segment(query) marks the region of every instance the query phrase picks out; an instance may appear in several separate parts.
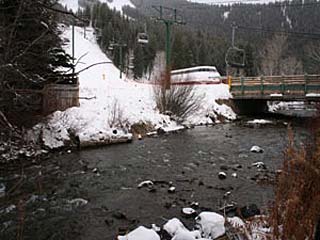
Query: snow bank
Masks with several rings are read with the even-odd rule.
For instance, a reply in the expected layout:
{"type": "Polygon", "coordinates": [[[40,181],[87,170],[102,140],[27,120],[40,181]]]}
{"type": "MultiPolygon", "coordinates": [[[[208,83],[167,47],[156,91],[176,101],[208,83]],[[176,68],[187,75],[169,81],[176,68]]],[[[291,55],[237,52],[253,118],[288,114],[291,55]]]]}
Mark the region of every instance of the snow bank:
{"type": "MultiPolygon", "coordinates": [[[[41,123],[34,127],[37,136],[40,135],[45,146],[52,149],[61,147],[69,143],[76,136],[81,145],[88,145],[91,143],[106,143],[129,140],[133,137],[129,132],[130,128],[133,124],[142,123],[150,125],[156,130],[160,128],[167,132],[185,128],[169,118],[169,116],[160,114],[156,107],[153,94],[154,90],[152,85],[138,83],[129,79],[125,75],[120,79],[120,71],[112,64],[110,59],[101,51],[96,41],[93,29],[87,28],[86,39],[84,36],[82,28],[75,27],[75,55],[76,59],[82,57],[80,62],[76,67],[76,72],[95,63],[104,62],[110,62],[107,64],[98,65],[85,71],[80,73],[79,77],[80,89],[80,107],[75,107],[68,109],[64,112],[58,111],[50,115],[46,123],[41,123]],[[112,116],[116,115],[116,123],[112,116]]],[[[210,124],[217,120],[217,115],[220,114],[231,120],[236,117],[231,108],[223,104],[217,104],[214,100],[221,99],[227,99],[231,97],[227,85],[223,84],[209,85],[196,87],[197,94],[203,96],[203,101],[199,110],[192,116],[187,119],[186,124],[210,124]]],[[[65,49],[70,55],[71,47],[72,32],[70,28],[65,28],[62,37],[63,39],[68,40],[65,49]]]]}

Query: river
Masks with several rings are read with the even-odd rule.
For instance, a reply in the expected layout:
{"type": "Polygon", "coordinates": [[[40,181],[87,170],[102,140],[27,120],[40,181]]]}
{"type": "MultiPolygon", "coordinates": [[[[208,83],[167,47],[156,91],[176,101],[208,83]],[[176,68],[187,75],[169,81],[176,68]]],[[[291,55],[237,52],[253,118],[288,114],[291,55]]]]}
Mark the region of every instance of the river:
{"type": "MultiPolygon", "coordinates": [[[[10,199],[0,201],[0,239],[17,239],[17,232],[20,232],[24,239],[114,239],[118,233],[123,233],[140,225],[150,226],[153,222],[161,226],[168,219],[175,217],[182,219],[187,226],[192,226],[193,220],[182,217],[181,208],[190,206],[194,202],[199,204],[198,211],[205,210],[217,211],[225,204],[235,204],[239,207],[254,203],[264,211],[273,199],[273,188],[270,182],[274,179],[276,170],[280,168],[288,134],[286,120],[274,119],[274,123],[266,125],[247,125],[246,120],[207,127],[199,127],[173,134],[148,138],[128,144],[117,145],[75,152],[56,154],[45,161],[27,168],[22,172],[11,172],[0,178],[10,189],[24,175],[24,184],[10,199]],[[253,153],[249,150],[254,144],[264,148],[264,153],[253,153]],[[137,188],[139,184],[146,180],[153,180],[153,186],[137,188]],[[262,161],[267,169],[259,168],[251,164],[262,161]],[[228,175],[223,181],[217,176],[222,171],[228,175]],[[17,207],[10,209],[6,208],[13,203],[17,207]],[[169,193],[168,189],[173,186],[175,192],[169,193]]],[[[298,145],[307,138],[307,130],[299,121],[292,123],[298,145]]]]}

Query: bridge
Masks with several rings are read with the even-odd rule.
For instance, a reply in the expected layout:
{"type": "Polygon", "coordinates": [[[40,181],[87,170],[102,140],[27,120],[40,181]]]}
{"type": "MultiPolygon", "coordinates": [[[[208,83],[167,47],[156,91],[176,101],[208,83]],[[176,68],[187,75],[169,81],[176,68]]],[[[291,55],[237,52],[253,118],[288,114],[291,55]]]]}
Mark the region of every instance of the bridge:
{"type": "Polygon", "coordinates": [[[260,113],[267,110],[267,101],[297,101],[320,102],[320,75],[294,75],[292,76],[271,76],[249,77],[236,77],[228,78],[228,83],[230,87],[230,91],[233,97],[233,100],[240,113],[260,113]]]}

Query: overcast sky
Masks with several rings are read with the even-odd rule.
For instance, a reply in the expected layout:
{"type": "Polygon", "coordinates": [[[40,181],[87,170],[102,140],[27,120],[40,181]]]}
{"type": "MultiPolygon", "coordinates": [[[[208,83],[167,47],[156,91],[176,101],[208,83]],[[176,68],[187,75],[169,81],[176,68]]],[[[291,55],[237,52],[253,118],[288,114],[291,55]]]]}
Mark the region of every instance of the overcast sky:
{"type": "MultiPolygon", "coordinates": [[[[207,3],[211,4],[216,2],[217,3],[226,3],[228,2],[233,3],[237,2],[250,3],[260,3],[271,2],[275,2],[275,0],[187,0],[191,2],[203,3],[207,3]]],[[[282,0],[278,0],[276,1],[280,1],[282,0]]]]}

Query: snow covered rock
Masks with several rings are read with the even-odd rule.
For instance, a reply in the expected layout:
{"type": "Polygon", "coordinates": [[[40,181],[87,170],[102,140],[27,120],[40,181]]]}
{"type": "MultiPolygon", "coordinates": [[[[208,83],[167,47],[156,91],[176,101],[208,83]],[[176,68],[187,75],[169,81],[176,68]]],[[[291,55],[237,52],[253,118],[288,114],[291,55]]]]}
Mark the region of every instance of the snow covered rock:
{"type": "Polygon", "coordinates": [[[145,180],[147,181],[141,181],[143,182],[139,183],[138,188],[147,187],[151,187],[155,184],[150,180],[145,180]]]}
{"type": "Polygon", "coordinates": [[[184,231],[188,231],[181,221],[179,219],[175,218],[174,218],[170,220],[163,226],[163,228],[169,235],[173,237],[174,236],[179,232],[184,231]]]}
{"type": "Polygon", "coordinates": [[[74,198],[76,199],[68,200],[68,202],[69,204],[74,206],[77,207],[81,207],[87,205],[88,201],[84,199],[80,198],[74,198]]]}
{"type": "Polygon", "coordinates": [[[201,212],[196,218],[196,222],[201,232],[202,237],[206,238],[210,238],[214,239],[219,237],[225,234],[225,225],[224,227],[225,222],[225,218],[221,215],[214,212],[201,212]]]}
{"type": "Polygon", "coordinates": [[[219,179],[221,179],[222,180],[227,178],[227,174],[224,172],[219,172],[218,175],[219,179]]]}
{"type": "Polygon", "coordinates": [[[237,217],[230,217],[232,218],[227,218],[227,220],[231,225],[233,227],[237,229],[241,228],[245,228],[245,223],[241,218],[237,217]]]}
{"type": "Polygon", "coordinates": [[[251,165],[254,166],[258,168],[259,169],[266,169],[266,167],[264,163],[265,162],[256,162],[251,165]]]}
{"type": "Polygon", "coordinates": [[[196,212],[193,208],[183,208],[182,211],[183,214],[187,216],[191,216],[197,213],[196,212]]]}
{"type": "Polygon", "coordinates": [[[160,238],[158,234],[152,229],[145,228],[144,226],[140,226],[126,235],[124,236],[118,236],[117,239],[120,240],[160,240],[160,238]]]}
{"type": "Polygon", "coordinates": [[[173,193],[177,190],[176,189],[174,186],[171,186],[170,188],[169,186],[168,193],[173,193]]]}
{"type": "Polygon", "coordinates": [[[201,237],[200,232],[198,231],[190,231],[186,230],[188,231],[180,231],[171,239],[174,240],[193,240],[200,239],[201,237]]]}
{"type": "Polygon", "coordinates": [[[260,147],[255,145],[256,146],[252,146],[250,150],[251,152],[258,153],[263,153],[264,151],[265,150],[260,147]]]}

